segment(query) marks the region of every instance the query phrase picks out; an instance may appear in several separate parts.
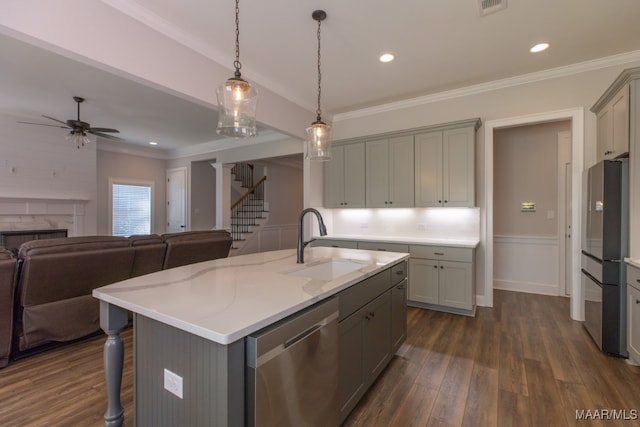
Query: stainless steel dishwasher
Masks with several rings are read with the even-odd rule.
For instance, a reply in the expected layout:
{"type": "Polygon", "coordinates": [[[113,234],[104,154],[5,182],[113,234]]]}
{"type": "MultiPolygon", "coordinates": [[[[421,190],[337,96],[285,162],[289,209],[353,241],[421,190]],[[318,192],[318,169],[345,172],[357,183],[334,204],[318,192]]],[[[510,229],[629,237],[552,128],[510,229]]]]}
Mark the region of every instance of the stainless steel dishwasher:
{"type": "Polygon", "coordinates": [[[297,426],[338,426],[338,298],[333,298],[325,302],[320,303],[247,337],[247,418],[248,426],[297,426]]]}

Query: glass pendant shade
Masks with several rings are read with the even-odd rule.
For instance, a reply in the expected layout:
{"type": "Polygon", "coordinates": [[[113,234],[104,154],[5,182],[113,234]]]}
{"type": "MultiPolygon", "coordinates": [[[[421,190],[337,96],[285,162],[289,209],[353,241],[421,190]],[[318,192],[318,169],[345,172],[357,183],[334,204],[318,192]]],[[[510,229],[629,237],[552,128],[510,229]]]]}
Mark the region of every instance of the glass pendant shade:
{"type": "Polygon", "coordinates": [[[86,134],[85,132],[76,131],[72,130],[66,135],[66,139],[75,144],[78,149],[85,146],[85,144],[88,144],[92,142],[90,138],[86,134]]]}
{"type": "Polygon", "coordinates": [[[307,137],[306,158],[310,160],[315,160],[324,161],[331,160],[331,126],[321,121],[315,121],[310,127],[306,129],[307,137]]]}
{"type": "Polygon", "coordinates": [[[254,136],[257,134],[256,122],[255,118],[258,97],[258,93],[256,89],[244,79],[237,77],[232,77],[217,88],[216,92],[219,109],[218,110],[218,120],[217,133],[224,136],[235,138],[240,138],[254,136]]]}

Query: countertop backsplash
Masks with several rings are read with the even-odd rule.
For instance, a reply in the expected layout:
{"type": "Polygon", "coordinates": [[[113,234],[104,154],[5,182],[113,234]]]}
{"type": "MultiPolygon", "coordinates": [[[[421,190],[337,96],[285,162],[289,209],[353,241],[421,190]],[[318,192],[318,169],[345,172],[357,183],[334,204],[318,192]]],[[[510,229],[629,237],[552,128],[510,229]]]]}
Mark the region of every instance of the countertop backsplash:
{"type": "Polygon", "coordinates": [[[394,208],[390,209],[323,209],[322,214],[327,225],[329,235],[371,235],[395,237],[401,236],[414,238],[435,239],[478,240],[480,229],[480,213],[479,208],[394,208]]]}

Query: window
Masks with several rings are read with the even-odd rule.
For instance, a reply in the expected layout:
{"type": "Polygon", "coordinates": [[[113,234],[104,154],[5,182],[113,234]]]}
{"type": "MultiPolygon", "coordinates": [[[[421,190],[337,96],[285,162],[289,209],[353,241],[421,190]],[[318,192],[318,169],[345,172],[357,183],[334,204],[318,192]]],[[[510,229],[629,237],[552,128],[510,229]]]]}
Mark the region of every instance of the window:
{"type": "Polygon", "coordinates": [[[145,183],[117,182],[111,181],[111,225],[112,235],[117,236],[126,236],[151,233],[153,183],[145,183]]]}

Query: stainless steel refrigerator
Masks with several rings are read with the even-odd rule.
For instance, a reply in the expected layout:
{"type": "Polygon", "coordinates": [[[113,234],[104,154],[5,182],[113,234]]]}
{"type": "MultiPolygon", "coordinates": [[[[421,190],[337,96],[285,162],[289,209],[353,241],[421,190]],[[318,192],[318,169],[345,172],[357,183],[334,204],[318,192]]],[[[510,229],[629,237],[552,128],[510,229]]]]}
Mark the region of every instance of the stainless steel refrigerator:
{"type": "Polygon", "coordinates": [[[628,255],[628,219],[629,215],[628,196],[628,159],[603,160],[587,170],[586,181],[587,210],[586,215],[586,238],[583,243],[582,258],[582,279],[585,302],[585,327],[602,351],[609,354],[627,357],[626,342],[626,287],[624,257],[628,255]]]}

